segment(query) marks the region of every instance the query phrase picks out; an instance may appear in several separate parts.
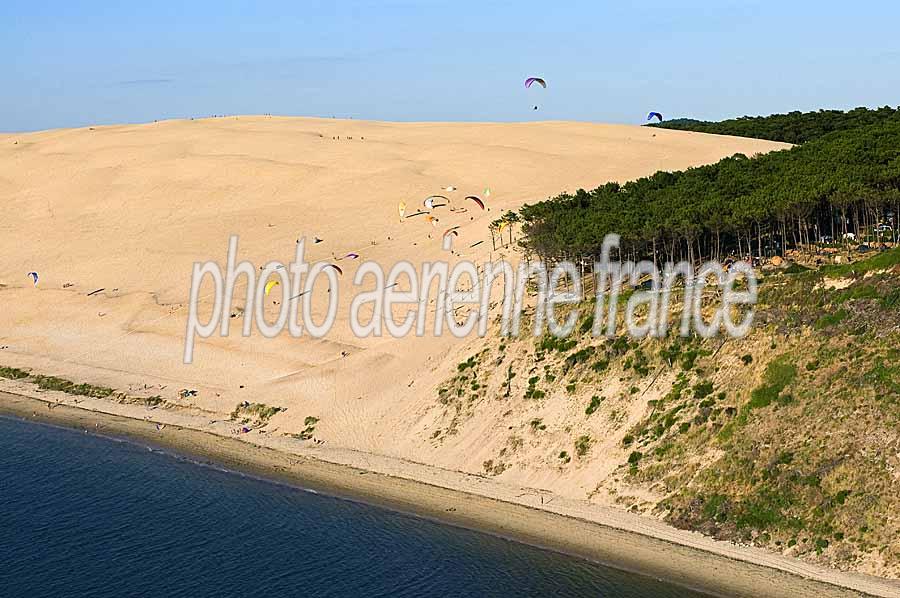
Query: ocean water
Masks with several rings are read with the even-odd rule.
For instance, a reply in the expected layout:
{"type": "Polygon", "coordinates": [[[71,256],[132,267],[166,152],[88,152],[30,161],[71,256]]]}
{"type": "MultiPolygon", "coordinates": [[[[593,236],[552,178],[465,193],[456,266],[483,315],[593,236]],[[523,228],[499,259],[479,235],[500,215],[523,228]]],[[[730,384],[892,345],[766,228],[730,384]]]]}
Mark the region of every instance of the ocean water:
{"type": "Polygon", "coordinates": [[[700,595],[670,585],[502,539],[226,471],[137,444],[14,419],[0,418],[0,596],[154,597],[293,596],[511,596],[686,597],[700,595]]]}

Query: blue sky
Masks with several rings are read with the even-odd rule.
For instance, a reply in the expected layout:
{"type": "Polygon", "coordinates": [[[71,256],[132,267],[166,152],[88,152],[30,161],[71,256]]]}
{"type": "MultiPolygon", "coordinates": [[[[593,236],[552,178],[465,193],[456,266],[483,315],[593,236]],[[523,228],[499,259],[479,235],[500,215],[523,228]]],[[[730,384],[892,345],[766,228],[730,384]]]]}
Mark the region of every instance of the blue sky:
{"type": "Polygon", "coordinates": [[[264,113],[397,120],[509,120],[556,119],[639,123],[651,109],[670,117],[687,116],[708,119],[786,111],[900,104],[900,37],[896,33],[900,2],[765,2],[721,0],[670,2],[647,0],[631,7],[618,2],[479,1],[209,2],[104,2],[3,0],[0,9],[0,132],[218,114],[264,113]],[[522,80],[531,75],[546,77],[550,88],[524,90],[522,80]]]}

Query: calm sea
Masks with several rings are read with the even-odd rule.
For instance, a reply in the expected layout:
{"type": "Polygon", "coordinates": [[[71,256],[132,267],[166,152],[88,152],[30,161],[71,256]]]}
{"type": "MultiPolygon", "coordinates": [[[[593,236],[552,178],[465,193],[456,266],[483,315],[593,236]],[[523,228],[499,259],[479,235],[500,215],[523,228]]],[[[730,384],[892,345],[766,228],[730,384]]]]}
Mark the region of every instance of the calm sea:
{"type": "Polygon", "coordinates": [[[676,587],[505,540],[229,472],[145,446],[14,419],[0,418],[0,596],[156,597],[289,596],[519,596],[666,597],[700,596],[676,587]]]}

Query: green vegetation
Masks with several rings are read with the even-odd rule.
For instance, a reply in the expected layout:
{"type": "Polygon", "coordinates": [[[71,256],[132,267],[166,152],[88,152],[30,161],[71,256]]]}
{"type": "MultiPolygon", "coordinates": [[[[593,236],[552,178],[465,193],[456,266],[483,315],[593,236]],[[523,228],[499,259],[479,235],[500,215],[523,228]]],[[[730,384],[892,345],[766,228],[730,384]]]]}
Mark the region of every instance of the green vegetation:
{"type": "Polygon", "coordinates": [[[764,408],[775,402],[785,403],[790,401],[790,397],[781,394],[786,387],[793,381],[797,374],[796,368],[793,364],[791,356],[784,356],[770,362],[764,375],[764,384],[752,391],[750,401],[744,405],[737,417],[735,424],[740,425],[746,424],[751,411],[764,408]]]}
{"type": "Polygon", "coordinates": [[[797,263],[791,263],[788,267],[783,269],[782,272],[787,275],[800,274],[805,272],[809,272],[811,269],[807,267],[797,263]]]}
{"type": "Polygon", "coordinates": [[[590,400],[589,404],[585,410],[585,414],[589,416],[593,414],[597,410],[601,404],[603,402],[604,398],[597,395],[593,395],[590,400]]]}
{"type": "Polygon", "coordinates": [[[890,269],[900,264],[900,251],[894,250],[893,251],[883,252],[876,255],[863,261],[855,263],[838,265],[828,265],[821,268],[820,273],[832,277],[856,276],[879,270],[885,270],[890,269]]]}
{"type": "Polygon", "coordinates": [[[698,341],[696,337],[683,338],[681,337],[676,337],[669,346],[661,348],[659,353],[662,360],[670,366],[679,365],[683,371],[689,371],[693,369],[698,358],[709,355],[709,351],[703,349],[698,345],[698,341]]]}
{"type": "MultiPolygon", "coordinates": [[[[619,461],[617,471],[596,486],[595,492],[609,491],[623,506],[641,512],[661,513],[675,525],[723,539],[782,550],[834,566],[852,568],[873,558],[900,573],[900,522],[892,514],[900,511],[893,443],[900,425],[900,292],[900,249],[891,249],[850,264],[766,273],[749,337],[729,340],[688,337],[594,339],[587,328],[564,343],[555,338],[509,339],[504,366],[469,366],[438,391],[450,402],[442,417],[454,418],[446,432],[454,432],[460,405],[453,392],[490,388],[502,403],[502,423],[511,431],[525,431],[530,447],[540,450],[508,459],[513,444],[502,445],[486,470],[491,476],[511,468],[585,464],[595,458],[597,438],[622,438],[613,454],[619,461]],[[572,414],[569,422],[554,417],[553,433],[542,433],[544,423],[534,412],[547,406],[572,414]],[[540,387],[555,395],[547,404],[528,403],[522,395],[527,399],[545,397],[540,387]],[[649,490],[659,501],[634,500],[637,490],[649,490]],[[558,443],[563,433],[575,443],[562,450],[558,443]],[[517,374],[523,382],[510,394],[511,381],[517,374]]],[[[900,171],[900,151],[882,147],[876,152],[887,160],[880,172],[900,171]]],[[[656,247],[662,256],[680,250],[668,239],[656,247]]],[[[784,211],[786,225],[797,220],[798,212],[784,211]]],[[[700,241],[704,252],[709,251],[709,239],[700,241]]],[[[731,241],[722,228],[723,246],[731,241]]]]}
{"type": "MultiPolygon", "coordinates": [[[[840,239],[846,231],[861,236],[883,220],[888,210],[900,215],[900,112],[847,112],[839,125],[820,123],[814,126],[825,134],[803,134],[811,141],[791,149],[748,158],[740,154],[710,165],[677,172],[662,172],[624,184],[610,183],[590,191],[581,190],[522,208],[524,246],[540,256],[550,258],[563,255],[598,256],[604,235],[613,232],[620,234],[623,255],[658,260],[722,258],[730,254],[764,255],[817,241],[817,234],[840,239]]],[[[824,121],[830,113],[817,113],[811,118],[824,121]]]]}
{"type": "Polygon", "coordinates": [[[316,417],[312,416],[307,416],[304,420],[304,424],[305,428],[299,433],[292,435],[296,438],[302,440],[308,440],[312,439],[317,424],[320,420],[316,417]]]}
{"type": "Polygon", "coordinates": [[[71,395],[84,396],[95,398],[104,398],[108,397],[114,393],[114,389],[89,384],[85,383],[77,384],[68,380],[52,376],[34,375],[29,375],[29,381],[34,383],[43,390],[54,390],[64,392],[71,395]]]}
{"type": "Polygon", "coordinates": [[[528,379],[528,386],[525,393],[524,398],[527,399],[541,399],[545,397],[545,392],[535,387],[540,379],[540,376],[534,376],[528,379]]]}
{"type": "Polygon", "coordinates": [[[694,396],[696,400],[701,400],[713,393],[713,383],[710,381],[703,381],[694,386],[693,391],[694,396]]]}
{"type": "Polygon", "coordinates": [[[878,391],[878,397],[883,400],[890,400],[894,402],[900,402],[900,362],[895,354],[890,363],[885,363],[884,358],[876,358],[871,368],[865,372],[864,379],[878,391]]]}
{"type": "Polygon", "coordinates": [[[633,369],[636,374],[642,377],[649,375],[649,359],[639,347],[635,348],[633,356],[628,357],[623,365],[624,370],[633,369]]]}
{"type": "Polygon", "coordinates": [[[880,300],[880,306],[884,309],[896,309],[900,308],[900,288],[895,288],[883,297],[880,300]]]}
{"type": "Polygon", "coordinates": [[[815,323],[815,329],[822,329],[837,325],[847,318],[849,314],[846,309],[841,309],[835,312],[821,316],[815,323]]]}
{"type": "Polygon", "coordinates": [[[597,361],[591,366],[591,370],[597,373],[603,372],[608,368],[610,363],[608,359],[602,359],[597,361]]]}
{"type": "Polygon", "coordinates": [[[29,377],[29,372],[17,368],[2,366],[0,366],[0,377],[11,379],[24,379],[29,377]]]}
{"type": "MultiPolygon", "coordinates": [[[[687,433],[649,442],[647,435],[639,446],[644,456],[634,481],[658,480],[673,492],[663,501],[670,523],[719,538],[761,545],[848,567],[873,554],[895,568],[900,566],[900,551],[890,547],[900,528],[892,514],[900,508],[892,462],[880,456],[900,425],[900,312],[882,301],[900,282],[900,270],[891,265],[899,254],[892,250],[840,270],[838,275],[851,277],[847,288],[830,289],[821,284],[825,276],[834,276],[834,268],[825,268],[782,281],[759,307],[758,316],[782,332],[752,333],[753,360],[767,364],[760,383],[716,381],[729,391],[712,402],[709,422],[699,429],[694,417],[687,433]],[[695,471],[678,454],[710,455],[711,462],[695,471]],[[657,461],[644,465],[651,448],[657,461]],[[772,345],[778,347],[782,354],[771,357],[772,345]],[[716,423],[714,412],[725,404],[716,423]]],[[[624,464],[635,474],[635,463],[624,464]]]]}
{"type": "Polygon", "coordinates": [[[283,407],[270,406],[260,403],[252,403],[244,401],[237,405],[230,415],[230,419],[234,421],[239,421],[242,423],[249,423],[253,421],[259,424],[267,423],[269,419],[278,413],[287,410],[283,407]]]}
{"type": "Polygon", "coordinates": [[[585,456],[589,452],[592,442],[592,441],[589,435],[582,435],[576,439],[575,444],[575,452],[576,456],[580,458],[585,456]]]}
{"type": "Polygon", "coordinates": [[[538,349],[547,352],[551,351],[568,352],[577,345],[577,340],[570,338],[558,338],[549,334],[542,337],[538,344],[538,349]]]}
{"type": "Polygon", "coordinates": [[[597,349],[593,346],[588,346],[570,354],[564,361],[564,369],[567,370],[579,364],[587,362],[594,354],[597,349]]]}
{"type": "Polygon", "coordinates": [[[70,395],[97,398],[105,398],[114,397],[118,403],[129,403],[142,404],[148,407],[154,407],[164,404],[165,400],[161,396],[139,397],[129,396],[124,393],[116,393],[114,389],[86,383],[76,383],[60,377],[35,374],[16,368],[0,366],[0,377],[9,379],[22,380],[33,384],[42,390],[50,390],[63,392],[70,395]]]}
{"type": "Polygon", "coordinates": [[[833,299],[833,303],[838,304],[842,304],[850,300],[869,299],[879,299],[880,295],[876,286],[871,284],[859,284],[845,290],[837,295],[833,299]]]}
{"type": "Polygon", "coordinates": [[[458,364],[457,368],[459,372],[463,372],[467,369],[475,367],[477,363],[476,356],[471,356],[465,361],[458,364]]]}
{"type": "Polygon", "coordinates": [[[820,138],[830,133],[847,130],[880,123],[884,119],[897,116],[899,111],[888,106],[875,110],[859,108],[850,111],[826,110],[803,113],[798,111],[782,114],[754,117],[747,116],[716,122],[702,121],[691,119],[675,119],[647,126],[667,129],[682,130],[714,134],[746,137],[799,144],[820,138]]]}

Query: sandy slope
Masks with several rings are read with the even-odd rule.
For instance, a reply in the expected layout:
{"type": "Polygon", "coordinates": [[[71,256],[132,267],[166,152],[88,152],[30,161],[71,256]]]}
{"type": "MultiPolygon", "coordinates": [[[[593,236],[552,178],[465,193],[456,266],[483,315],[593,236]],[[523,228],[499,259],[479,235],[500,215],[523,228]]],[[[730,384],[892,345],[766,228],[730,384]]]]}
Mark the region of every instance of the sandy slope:
{"type": "MultiPolygon", "coordinates": [[[[428,444],[420,421],[434,402],[434,386],[452,372],[467,344],[452,338],[358,339],[346,327],[353,274],[360,262],[344,261],[338,326],[326,339],[240,337],[240,319],[232,319],[232,336],[199,342],[192,366],[181,364],[192,262],[213,259],[224,262],[228,236],[240,234],[240,256],[259,266],[272,259],[291,259],[298,236],[321,237],[324,242],[307,246],[309,259],[322,260],[354,251],[388,266],[400,259],[425,260],[449,257],[433,233],[460,224],[458,246],[464,256],[484,261],[492,256],[487,224],[505,210],[567,190],[710,162],[737,152],[749,154],[785,147],[769,142],[636,127],[559,122],[516,124],[462,123],[392,123],[300,118],[233,117],[0,136],[0,347],[0,363],[174,400],[179,388],[199,388],[199,396],[182,402],[219,416],[245,400],[287,407],[269,426],[280,433],[300,431],[306,415],[320,418],[315,435],[332,446],[419,460],[471,471],[480,469],[479,434],[490,434],[490,421],[439,451],[428,444]],[[421,217],[398,221],[397,203],[404,199],[412,212],[424,197],[455,184],[454,201],[490,187],[489,211],[435,212],[441,221],[435,230],[421,217]],[[40,285],[34,289],[25,273],[39,271],[40,285]]],[[[571,479],[558,491],[582,499],[604,463],[599,455],[588,480],[571,479]]],[[[523,475],[512,482],[546,484],[553,480],[539,474],[523,475]]],[[[323,292],[314,302],[321,313],[323,292]]]]}

